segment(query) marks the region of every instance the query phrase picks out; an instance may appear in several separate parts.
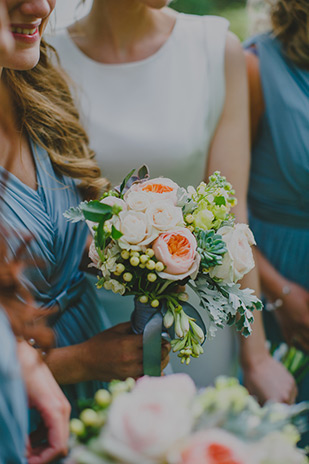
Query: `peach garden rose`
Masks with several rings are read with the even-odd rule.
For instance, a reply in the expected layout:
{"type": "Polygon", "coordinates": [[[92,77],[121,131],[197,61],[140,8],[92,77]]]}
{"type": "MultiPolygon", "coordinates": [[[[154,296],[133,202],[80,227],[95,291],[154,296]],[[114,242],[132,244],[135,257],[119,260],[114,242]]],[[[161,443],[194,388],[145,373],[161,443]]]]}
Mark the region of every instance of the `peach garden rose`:
{"type": "Polygon", "coordinates": [[[197,432],[189,437],[185,442],[178,445],[169,453],[168,460],[168,464],[254,464],[250,457],[248,450],[247,445],[233,435],[223,430],[222,429],[207,429],[197,432]]]}
{"type": "Polygon", "coordinates": [[[146,193],[154,200],[170,200],[175,206],[177,202],[177,192],[179,187],[176,183],[169,179],[162,177],[152,179],[141,183],[133,184],[126,194],[126,196],[129,196],[130,192],[141,192],[146,193]]]}
{"type": "Polygon", "coordinates": [[[160,234],[153,244],[153,250],[157,259],[162,262],[165,266],[164,272],[160,272],[159,276],[164,279],[175,280],[181,280],[190,275],[194,276],[198,271],[200,259],[197,250],[197,243],[193,234],[186,228],[178,228],[172,231],[160,234]]]}

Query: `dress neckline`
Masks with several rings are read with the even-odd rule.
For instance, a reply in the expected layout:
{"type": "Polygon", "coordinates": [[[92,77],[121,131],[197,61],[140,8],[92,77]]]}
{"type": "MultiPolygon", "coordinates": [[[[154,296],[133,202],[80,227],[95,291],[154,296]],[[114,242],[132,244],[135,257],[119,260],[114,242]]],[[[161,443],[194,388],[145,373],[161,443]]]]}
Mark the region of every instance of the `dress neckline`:
{"type": "Polygon", "coordinates": [[[121,69],[139,67],[146,65],[156,60],[168,50],[175,39],[180,22],[180,18],[182,15],[182,13],[178,13],[176,17],[175,23],[170,35],[161,47],[157,51],[145,58],[137,61],[128,62],[120,63],[104,63],[94,60],[84,53],[80,49],[75,43],[72,39],[67,27],[65,29],[65,34],[69,41],[76,54],[83,58],[89,64],[102,68],[109,69],[121,69]]]}

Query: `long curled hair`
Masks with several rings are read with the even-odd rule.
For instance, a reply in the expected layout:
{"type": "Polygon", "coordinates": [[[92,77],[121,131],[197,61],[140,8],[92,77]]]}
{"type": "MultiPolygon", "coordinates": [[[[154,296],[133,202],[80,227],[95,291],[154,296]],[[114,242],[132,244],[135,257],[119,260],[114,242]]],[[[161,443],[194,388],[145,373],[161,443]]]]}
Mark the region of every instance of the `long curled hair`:
{"type": "Polygon", "coordinates": [[[100,170],[94,159],[94,153],[89,147],[88,137],[80,122],[79,115],[72,98],[69,85],[69,80],[62,69],[53,65],[52,55],[54,54],[58,57],[54,48],[42,40],[40,48],[40,59],[36,67],[28,71],[19,71],[8,69],[3,69],[2,78],[12,98],[18,127],[22,131],[46,150],[56,171],[62,174],[79,180],[79,186],[85,199],[96,198],[109,186],[108,181],[100,176],[100,170]]]}
{"type": "Polygon", "coordinates": [[[289,59],[298,66],[309,70],[309,5],[308,0],[278,0],[271,3],[270,16],[274,35],[279,39],[283,46],[285,52],[289,59]]]}
{"type": "Polygon", "coordinates": [[[54,343],[54,335],[52,330],[47,327],[46,321],[47,317],[51,314],[49,310],[42,310],[35,307],[33,298],[23,283],[22,278],[22,271],[27,265],[27,260],[25,252],[29,242],[33,238],[30,236],[24,237],[24,241],[17,250],[15,256],[11,256],[9,245],[9,240],[15,232],[12,228],[7,227],[4,220],[2,209],[9,172],[13,164],[18,142],[15,137],[14,118],[7,92],[2,83],[0,81],[0,121],[1,145],[2,151],[8,155],[5,165],[5,171],[1,174],[0,191],[0,311],[4,310],[8,317],[13,331],[16,336],[29,340],[35,340],[36,344],[46,352],[54,343]]]}

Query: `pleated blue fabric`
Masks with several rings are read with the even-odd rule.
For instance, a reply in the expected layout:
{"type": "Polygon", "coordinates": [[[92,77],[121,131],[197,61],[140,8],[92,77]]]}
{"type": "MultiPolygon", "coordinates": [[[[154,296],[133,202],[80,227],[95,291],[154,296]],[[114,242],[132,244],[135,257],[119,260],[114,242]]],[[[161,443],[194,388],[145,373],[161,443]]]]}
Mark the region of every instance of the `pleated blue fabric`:
{"type": "Polygon", "coordinates": [[[9,322],[3,309],[0,307],[0,438],[1,442],[0,449],[0,462],[4,464],[26,464],[25,454],[26,446],[27,427],[28,423],[27,418],[27,401],[18,361],[16,355],[16,341],[11,329],[9,322]]]}
{"type": "MultiPolygon", "coordinates": [[[[38,187],[36,191],[26,185],[11,173],[7,173],[4,168],[0,167],[0,183],[8,175],[4,195],[4,204],[1,211],[1,219],[10,232],[9,243],[10,250],[13,256],[29,235],[33,237],[26,249],[25,258],[29,264],[24,274],[27,283],[39,307],[50,307],[58,302],[60,309],[60,313],[49,321],[55,332],[57,348],[81,343],[109,326],[109,322],[100,304],[92,285],[78,268],[84,251],[88,230],[85,223],[69,223],[62,214],[70,207],[78,205],[81,200],[75,181],[54,171],[52,164],[46,152],[41,147],[32,145],[33,156],[35,161],[38,187]]],[[[74,416],[77,412],[77,399],[93,396],[94,392],[105,384],[98,381],[63,386],[64,391],[71,403],[74,416]]]]}

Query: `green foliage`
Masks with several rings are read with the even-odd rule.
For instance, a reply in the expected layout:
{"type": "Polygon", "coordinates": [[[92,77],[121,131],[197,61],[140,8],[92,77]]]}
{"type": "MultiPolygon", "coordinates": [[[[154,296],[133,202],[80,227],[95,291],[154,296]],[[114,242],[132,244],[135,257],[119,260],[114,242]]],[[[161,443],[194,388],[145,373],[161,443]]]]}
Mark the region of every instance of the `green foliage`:
{"type": "Polygon", "coordinates": [[[80,205],[80,208],[86,220],[88,220],[99,223],[104,222],[112,217],[113,213],[113,208],[109,205],[102,203],[98,200],[94,200],[87,203],[88,202],[86,202],[80,205]]]}
{"type": "Polygon", "coordinates": [[[226,17],[230,22],[230,30],[236,34],[243,41],[247,36],[247,19],[245,7],[246,3],[246,0],[173,0],[170,6],[177,11],[189,14],[204,15],[216,15],[226,17]]]}

